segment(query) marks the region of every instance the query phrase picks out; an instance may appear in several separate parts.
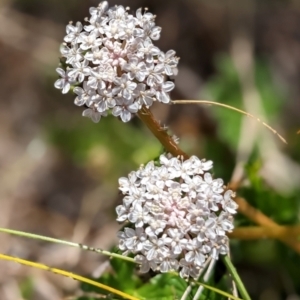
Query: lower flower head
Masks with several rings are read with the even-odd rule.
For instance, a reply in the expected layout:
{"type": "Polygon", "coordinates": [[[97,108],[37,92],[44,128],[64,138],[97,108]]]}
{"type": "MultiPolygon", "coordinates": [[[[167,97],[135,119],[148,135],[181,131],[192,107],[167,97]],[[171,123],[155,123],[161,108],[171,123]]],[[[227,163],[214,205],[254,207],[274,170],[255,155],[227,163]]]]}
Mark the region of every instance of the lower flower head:
{"type": "Polygon", "coordinates": [[[233,216],[236,212],[237,205],[232,198],[233,192],[229,190],[225,191],[222,179],[214,179],[209,171],[212,167],[212,162],[198,159],[194,156],[184,162],[179,158],[161,155],[158,166],[153,162],[149,162],[146,166],[142,166],[138,171],[130,173],[127,178],[119,178],[120,189],[124,195],[123,204],[116,208],[118,222],[127,222],[124,230],[119,232],[119,248],[125,253],[133,253],[137,262],[141,263],[141,271],[146,273],[150,269],[160,272],[167,272],[173,270],[178,271],[182,277],[197,277],[208,258],[218,259],[219,255],[228,254],[228,239],[225,233],[233,230],[233,216]]]}

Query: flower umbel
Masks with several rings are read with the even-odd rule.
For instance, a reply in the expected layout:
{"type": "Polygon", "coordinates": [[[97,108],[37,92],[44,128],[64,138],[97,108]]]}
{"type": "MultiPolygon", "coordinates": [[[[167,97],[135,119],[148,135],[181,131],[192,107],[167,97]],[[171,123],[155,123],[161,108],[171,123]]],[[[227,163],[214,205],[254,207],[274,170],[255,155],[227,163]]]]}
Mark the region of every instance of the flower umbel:
{"type": "Polygon", "coordinates": [[[229,190],[225,191],[222,179],[213,179],[209,171],[212,167],[212,162],[198,159],[195,155],[185,161],[166,155],[161,155],[159,166],[155,165],[154,162],[150,162],[135,172],[131,172],[128,177],[119,179],[120,189],[124,195],[123,204],[116,208],[118,222],[127,222],[124,231],[119,231],[119,248],[125,253],[133,253],[137,262],[141,263],[141,272],[148,272],[150,268],[157,272],[179,271],[180,276],[197,278],[207,259],[218,259],[219,255],[224,255],[228,253],[228,239],[225,233],[233,231],[233,216],[236,212],[237,205],[233,199],[233,192],[229,190]]]}
{"type": "Polygon", "coordinates": [[[159,39],[161,30],[155,23],[155,16],[146,10],[138,9],[135,15],[130,14],[122,5],[109,8],[107,1],[102,1],[98,7],[90,7],[90,17],[86,19],[86,26],[79,22],[74,25],[70,22],[65,29],[67,34],[64,38],[64,43],[61,48],[62,60],[62,66],[56,70],[61,77],[55,82],[55,87],[62,90],[62,93],[67,93],[71,88],[78,96],[75,100],[76,105],[85,105],[87,109],[83,111],[84,116],[90,117],[94,122],[98,122],[102,116],[106,116],[108,112],[112,110],[114,116],[119,116],[123,122],[128,122],[132,117],[143,105],[150,107],[155,100],[164,103],[170,103],[170,92],[174,87],[174,83],[169,79],[177,74],[177,66],[179,58],[175,56],[175,50],[170,50],[165,53],[152,43],[159,39]],[[110,95],[104,98],[103,95],[110,95]]]}

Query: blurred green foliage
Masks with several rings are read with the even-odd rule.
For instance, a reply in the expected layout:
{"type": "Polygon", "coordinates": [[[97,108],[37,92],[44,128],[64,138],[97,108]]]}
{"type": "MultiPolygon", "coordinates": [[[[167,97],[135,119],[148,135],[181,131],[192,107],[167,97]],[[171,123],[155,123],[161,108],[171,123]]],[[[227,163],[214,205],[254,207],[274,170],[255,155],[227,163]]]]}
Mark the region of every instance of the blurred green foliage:
{"type": "Polygon", "coordinates": [[[85,118],[75,118],[69,122],[68,128],[64,127],[64,122],[49,120],[47,132],[50,142],[58,146],[65,153],[71,157],[76,164],[81,165],[87,164],[90,160],[100,164],[101,169],[101,174],[107,182],[117,181],[120,176],[124,176],[130,171],[137,168],[141,164],[153,159],[160,152],[162,148],[158,141],[151,135],[146,128],[140,128],[131,122],[126,124],[110,116],[102,119],[98,125],[85,118]]]}
{"type": "Polygon", "coordinates": [[[32,278],[27,278],[27,279],[21,282],[20,287],[21,294],[24,299],[31,299],[33,296],[33,283],[31,279],[32,278]]]}
{"type": "MultiPolygon", "coordinates": [[[[243,105],[241,88],[239,78],[232,61],[228,55],[223,54],[218,56],[216,59],[216,64],[217,72],[206,85],[204,93],[210,95],[213,100],[244,110],[243,105]]],[[[255,81],[261,101],[262,107],[266,116],[266,120],[271,123],[278,121],[280,113],[284,103],[284,96],[280,89],[274,84],[271,72],[267,62],[262,59],[255,62],[255,81]]],[[[228,145],[233,152],[237,147],[240,136],[241,121],[244,116],[239,113],[234,112],[230,110],[220,108],[211,110],[215,117],[216,121],[220,126],[218,127],[220,139],[228,145]]],[[[252,122],[257,122],[254,118],[252,122]]]]}

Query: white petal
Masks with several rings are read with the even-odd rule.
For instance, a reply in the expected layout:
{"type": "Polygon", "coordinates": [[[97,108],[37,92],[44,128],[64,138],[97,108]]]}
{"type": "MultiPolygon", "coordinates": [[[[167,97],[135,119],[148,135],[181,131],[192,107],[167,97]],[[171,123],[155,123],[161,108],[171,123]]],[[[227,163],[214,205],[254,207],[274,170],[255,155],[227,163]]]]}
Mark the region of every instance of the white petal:
{"type": "Polygon", "coordinates": [[[129,111],[125,110],[123,111],[122,111],[120,116],[122,120],[122,121],[126,123],[126,122],[130,121],[131,117],[131,113],[129,111]]]}
{"type": "Polygon", "coordinates": [[[84,94],[84,90],[83,89],[79,87],[75,87],[73,90],[73,92],[79,96],[82,96],[80,95],[84,94]]]}
{"type": "Polygon", "coordinates": [[[64,80],[63,79],[59,79],[57,80],[56,80],[54,84],[55,88],[60,89],[62,89],[64,85],[64,80]]]}
{"type": "Polygon", "coordinates": [[[134,102],[134,103],[128,106],[127,109],[128,111],[132,113],[136,113],[137,112],[139,108],[139,104],[138,102],[134,102]]]}
{"type": "Polygon", "coordinates": [[[78,76],[78,80],[79,82],[83,82],[85,77],[83,73],[79,73],[78,76]]]}
{"type": "Polygon", "coordinates": [[[161,27],[155,26],[157,27],[154,27],[153,31],[152,29],[151,38],[154,40],[158,40],[160,37],[161,27]]]}
{"type": "Polygon", "coordinates": [[[92,113],[91,118],[93,122],[98,123],[99,122],[101,118],[101,114],[98,112],[92,111],[92,113]]]}
{"type": "Polygon", "coordinates": [[[175,86],[175,85],[172,81],[168,81],[164,83],[163,82],[162,87],[165,92],[169,92],[173,90],[175,86]]]}
{"type": "Polygon", "coordinates": [[[87,109],[82,112],[82,116],[88,117],[91,118],[92,110],[93,109],[87,109]]]}
{"type": "Polygon", "coordinates": [[[126,100],[130,100],[132,95],[129,91],[128,89],[124,89],[122,94],[123,96],[126,100]]]}
{"type": "Polygon", "coordinates": [[[63,95],[64,94],[68,93],[68,92],[70,89],[70,83],[66,82],[62,90],[63,95]]]}
{"type": "Polygon", "coordinates": [[[65,77],[65,71],[61,68],[56,68],[56,72],[62,77],[65,77]]]}
{"type": "Polygon", "coordinates": [[[153,98],[149,96],[145,96],[144,98],[143,96],[143,101],[146,106],[149,107],[153,104],[153,98]]]}
{"type": "Polygon", "coordinates": [[[157,95],[158,102],[159,101],[163,103],[169,103],[170,101],[170,97],[167,93],[163,92],[159,92],[155,95],[157,95]]]}
{"type": "Polygon", "coordinates": [[[115,106],[112,111],[112,114],[115,116],[119,116],[121,113],[123,109],[119,106],[115,106]]]}
{"type": "Polygon", "coordinates": [[[78,106],[81,106],[85,104],[85,100],[84,97],[78,98],[80,97],[76,97],[74,101],[74,104],[78,106]]]}

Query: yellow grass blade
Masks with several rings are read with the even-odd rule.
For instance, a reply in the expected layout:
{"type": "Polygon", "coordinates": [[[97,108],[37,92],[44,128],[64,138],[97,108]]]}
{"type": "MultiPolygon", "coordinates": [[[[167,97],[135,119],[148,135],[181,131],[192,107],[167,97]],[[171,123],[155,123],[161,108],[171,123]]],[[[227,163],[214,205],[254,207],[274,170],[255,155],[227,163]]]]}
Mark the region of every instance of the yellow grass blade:
{"type": "Polygon", "coordinates": [[[216,293],[217,293],[226,297],[233,300],[243,300],[243,299],[236,297],[228,293],[221,290],[205,284],[201,282],[194,281],[192,282],[196,285],[203,286],[203,287],[213,291],[216,293]]]}
{"type": "Polygon", "coordinates": [[[84,282],[102,289],[120,296],[126,299],[135,300],[140,300],[140,299],[117,290],[108,286],[92,280],[69,272],[64,270],[59,269],[50,267],[42,264],[18,258],[6,255],[0,253],[0,259],[8,261],[11,261],[23,264],[23,265],[30,266],[35,268],[44,270],[49,271],[53,273],[65,276],[79,281],[84,282]]]}
{"type": "MultiPolygon", "coordinates": [[[[262,121],[260,119],[249,113],[239,109],[232,106],[217,102],[205,100],[173,100],[172,103],[175,104],[203,104],[220,106],[240,113],[254,119],[263,125],[277,136],[280,140],[286,144],[287,144],[286,140],[274,129],[269,125],[262,121]]],[[[300,129],[299,132],[300,134],[300,129]]]]}

